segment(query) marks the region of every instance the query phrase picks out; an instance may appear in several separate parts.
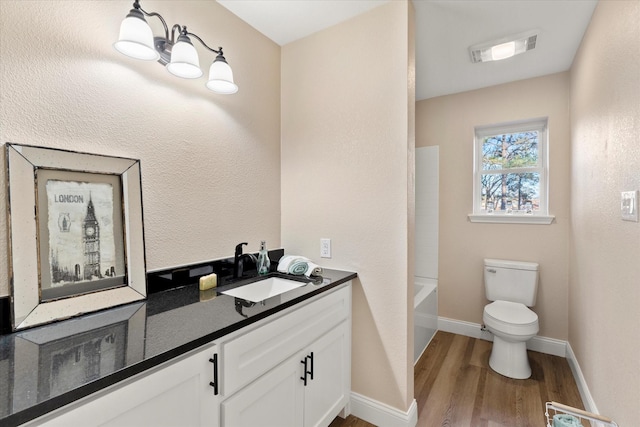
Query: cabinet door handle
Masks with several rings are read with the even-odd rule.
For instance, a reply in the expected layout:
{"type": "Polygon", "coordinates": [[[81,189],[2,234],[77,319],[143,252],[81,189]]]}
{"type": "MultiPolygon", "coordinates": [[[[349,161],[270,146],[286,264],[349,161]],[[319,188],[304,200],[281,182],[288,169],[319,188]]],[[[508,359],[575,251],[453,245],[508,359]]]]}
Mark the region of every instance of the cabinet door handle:
{"type": "Polygon", "coordinates": [[[307,357],[310,359],[310,368],[311,368],[309,372],[311,380],[315,379],[314,378],[314,353],[312,352],[310,352],[310,356],[307,357]]]}
{"type": "Polygon", "coordinates": [[[299,362],[304,365],[304,376],[299,378],[304,381],[304,386],[306,386],[308,380],[306,375],[310,375],[310,379],[313,380],[314,370],[314,366],[313,362],[314,356],[313,352],[309,352],[311,353],[304,358],[304,359],[299,362]]]}
{"type": "Polygon", "coordinates": [[[214,391],[214,395],[218,395],[218,357],[217,353],[213,354],[213,358],[208,359],[213,365],[213,381],[208,384],[213,387],[214,391]]]}
{"type": "Polygon", "coordinates": [[[300,377],[300,379],[304,381],[304,386],[307,386],[307,373],[308,375],[307,366],[307,357],[304,358],[304,359],[299,362],[304,365],[304,376],[300,377]]]}

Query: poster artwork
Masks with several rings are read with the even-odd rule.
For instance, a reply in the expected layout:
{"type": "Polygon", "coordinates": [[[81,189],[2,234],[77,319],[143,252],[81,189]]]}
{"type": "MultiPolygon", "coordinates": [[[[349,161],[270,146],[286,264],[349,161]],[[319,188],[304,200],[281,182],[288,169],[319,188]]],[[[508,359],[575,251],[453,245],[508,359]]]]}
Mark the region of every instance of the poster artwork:
{"type": "Polygon", "coordinates": [[[80,282],[92,281],[115,276],[124,272],[116,272],[117,256],[114,235],[114,192],[111,184],[53,180],[47,180],[46,185],[48,216],[49,248],[49,262],[52,288],[80,282]]]}

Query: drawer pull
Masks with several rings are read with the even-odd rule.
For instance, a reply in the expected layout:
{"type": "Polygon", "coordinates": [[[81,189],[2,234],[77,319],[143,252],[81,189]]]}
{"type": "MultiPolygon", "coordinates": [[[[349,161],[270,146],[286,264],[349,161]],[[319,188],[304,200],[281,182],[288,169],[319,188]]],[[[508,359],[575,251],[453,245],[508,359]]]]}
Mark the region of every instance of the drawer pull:
{"type": "Polygon", "coordinates": [[[212,356],[214,357],[209,359],[209,360],[213,365],[213,381],[208,384],[213,387],[214,391],[214,395],[218,395],[218,357],[217,353],[212,356]]]}
{"type": "Polygon", "coordinates": [[[311,351],[310,356],[306,356],[310,359],[310,368],[312,368],[308,372],[312,381],[314,378],[314,353],[312,352],[311,351]]]}

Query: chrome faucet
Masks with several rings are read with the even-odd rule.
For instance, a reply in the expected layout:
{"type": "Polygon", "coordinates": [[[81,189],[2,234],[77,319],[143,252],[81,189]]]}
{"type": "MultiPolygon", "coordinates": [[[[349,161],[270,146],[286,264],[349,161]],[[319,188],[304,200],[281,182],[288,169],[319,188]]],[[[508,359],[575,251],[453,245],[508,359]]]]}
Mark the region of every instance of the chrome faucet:
{"type": "Polygon", "coordinates": [[[233,277],[234,279],[242,277],[244,268],[244,262],[246,258],[249,258],[253,263],[257,265],[257,260],[256,256],[250,253],[243,253],[243,246],[248,244],[247,242],[243,242],[236,245],[235,249],[234,260],[233,277]]]}

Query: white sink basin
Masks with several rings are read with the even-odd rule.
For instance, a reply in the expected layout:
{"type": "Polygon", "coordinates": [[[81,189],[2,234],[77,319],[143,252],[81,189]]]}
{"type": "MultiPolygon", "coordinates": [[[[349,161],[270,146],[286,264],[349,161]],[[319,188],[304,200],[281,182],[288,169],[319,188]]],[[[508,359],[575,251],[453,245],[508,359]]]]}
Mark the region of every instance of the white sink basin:
{"type": "Polygon", "coordinates": [[[253,302],[259,302],[299,287],[306,285],[308,283],[275,277],[265,279],[222,292],[220,293],[239,298],[253,302]]]}

